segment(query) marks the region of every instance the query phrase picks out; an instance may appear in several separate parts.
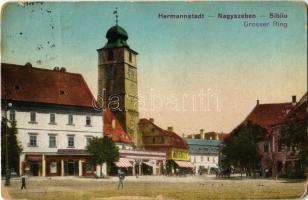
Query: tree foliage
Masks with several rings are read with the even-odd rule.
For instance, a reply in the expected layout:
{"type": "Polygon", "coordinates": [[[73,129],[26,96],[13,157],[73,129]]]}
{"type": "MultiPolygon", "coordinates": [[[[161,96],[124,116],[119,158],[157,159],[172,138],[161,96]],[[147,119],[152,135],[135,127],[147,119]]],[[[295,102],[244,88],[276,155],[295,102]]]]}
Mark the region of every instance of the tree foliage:
{"type": "Polygon", "coordinates": [[[293,150],[297,149],[300,153],[304,162],[308,167],[308,138],[307,125],[307,121],[305,120],[293,120],[281,129],[280,142],[285,145],[292,148],[289,149],[293,150]]]}
{"type": "Polygon", "coordinates": [[[100,138],[96,137],[94,137],[90,142],[88,146],[87,145],[87,150],[89,153],[91,157],[91,161],[96,164],[99,164],[100,166],[100,175],[102,178],[102,164],[106,163],[109,164],[115,162],[119,160],[119,150],[115,143],[109,138],[107,137],[100,138]]]}
{"type": "Polygon", "coordinates": [[[222,155],[221,168],[227,168],[231,166],[238,168],[245,171],[249,175],[256,169],[257,169],[260,163],[261,157],[259,153],[258,143],[263,139],[266,133],[265,129],[258,125],[249,122],[246,124],[241,126],[234,130],[231,136],[224,141],[224,145],[222,149],[222,155]]]}
{"type": "Polygon", "coordinates": [[[2,174],[5,174],[6,170],[6,157],[7,159],[6,152],[6,148],[8,148],[8,158],[9,170],[13,170],[19,174],[19,164],[20,154],[22,151],[22,147],[18,141],[17,137],[18,131],[16,127],[17,126],[16,121],[11,122],[11,126],[8,126],[8,121],[7,119],[3,117],[1,123],[1,166],[2,174]],[[7,137],[6,139],[6,135],[7,133],[7,137]],[[6,144],[6,140],[7,138],[7,142],[6,144]]]}

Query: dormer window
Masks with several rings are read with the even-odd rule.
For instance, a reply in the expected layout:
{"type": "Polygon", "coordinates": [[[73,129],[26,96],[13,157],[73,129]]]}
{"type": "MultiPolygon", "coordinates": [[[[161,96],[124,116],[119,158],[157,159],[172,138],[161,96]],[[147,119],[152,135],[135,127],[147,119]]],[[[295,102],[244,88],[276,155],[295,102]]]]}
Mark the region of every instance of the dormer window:
{"type": "Polygon", "coordinates": [[[112,50],[111,50],[109,51],[108,52],[108,60],[110,61],[114,60],[114,54],[112,50]]]}

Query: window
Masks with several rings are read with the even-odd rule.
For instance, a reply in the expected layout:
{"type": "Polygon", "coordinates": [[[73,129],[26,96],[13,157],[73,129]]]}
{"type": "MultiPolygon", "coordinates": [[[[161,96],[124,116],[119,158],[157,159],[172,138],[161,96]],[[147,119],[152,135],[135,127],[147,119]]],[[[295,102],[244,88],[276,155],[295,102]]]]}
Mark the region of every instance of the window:
{"type": "Polygon", "coordinates": [[[278,145],[278,152],[281,152],[282,150],[282,144],[279,140],[278,145]]]}
{"type": "Polygon", "coordinates": [[[201,162],[203,162],[203,156],[201,156],[201,162]]]}
{"type": "Polygon", "coordinates": [[[207,161],[209,162],[210,161],[210,157],[207,157],[207,161]]]}
{"type": "Polygon", "coordinates": [[[270,151],[270,147],[269,143],[264,143],[264,152],[269,152],[270,151]]]}
{"type": "Polygon", "coordinates": [[[132,62],[132,54],[133,53],[129,52],[129,62],[132,62]]]}
{"type": "Polygon", "coordinates": [[[74,148],[74,135],[69,135],[68,138],[68,147],[73,148],[74,148]]]}
{"type": "Polygon", "coordinates": [[[49,147],[51,148],[55,148],[56,146],[56,135],[49,135],[49,147]]]}
{"type": "Polygon", "coordinates": [[[37,147],[37,135],[31,134],[29,136],[29,146],[32,147],[37,147]]]}
{"type": "Polygon", "coordinates": [[[91,118],[92,117],[88,116],[86,118],[86,126],[91,126],[91,118]]]}
{"type": "Polygon", "coordinates": [[[15,114],[16,116],[15,110],[11,110],[10,112],[10,116],[9,117],[10,121],[15,121],[15,114]]]}
{"type": "Polygon", "coordinates": [[[86,137],[86,146],[88,146],[93,138],[91,137],[86,137]]]}
{"type": "Polygon", "coordinates": [[[86,165],[85,169],[86,167],[86,172],[89,173],[89,172],[93,172],[94,168],[92,167],[94,167],[92,163],[88,162],[87,161],[86,165]]]}
{"type": "Polygon", "coordinates": [[[36,113],[35,112],[31,112],[30,115],[30,122],[36,122],[36,113]]]}
{"type": "Polygon", "coordinates": [[[131,78],[135,78],[136,74],[136,72],[134,68],[133,67],[129,67],[128,70],[128,77],[131,78]]]}
{"type": "Polygon", "coordinates": [[[51,161],[50,164],[50,173],[57,173],[57,162],[55,161],[51,161]]]}
{"type": "Polygon", "coordinates": [[[50,124],[55,124],[55,114],[51,113],[53,114],[50,114],[50,124]]]}
{"type": "Polygon", "coordinates": [[[69,114],[68,119],[68,123],[69,125],[73,125],[73,115],[71,114],[69,114]]]}
{"type": "Polygon", "coordinates": [[[108,52],[108,60],[110,61],[114,60],[114,54],[112,50],[111,50],[109,51],[108,52]]]}

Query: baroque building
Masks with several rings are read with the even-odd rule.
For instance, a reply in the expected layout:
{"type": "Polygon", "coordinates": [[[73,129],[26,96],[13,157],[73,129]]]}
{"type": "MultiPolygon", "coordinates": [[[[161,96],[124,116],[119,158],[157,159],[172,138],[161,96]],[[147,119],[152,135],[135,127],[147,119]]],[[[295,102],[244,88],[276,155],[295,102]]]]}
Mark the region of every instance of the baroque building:
{"type": "Polygon", "coordinates": [[[125,131],[132,136],[135,145],[139,147],[141,142],[137,130],[137,125],[139,120],[138,103],[137,69],[137,64],[136,60],[137,52],[130,48],[127,43],[128,37],[128,33],[117,24],[107,31],[106,37],[108,41],[103,48],[98,49],[98,100],[104,108],[111,110],[125,131]]]}
{"type": "Polygon", "coordinates": [[[102,116],[101,112],[94,109],[92,104],[95,100],[86,82],[80,74],[66,72],[65,68],[55,68],[53,70],[31,67],[33,66],[29,63],[24,66],[20,65],[1,63],[1,90],[2,116],[7,117],[10,122],[16,121],[18,133],[17,138],[23,149],[20,156],[19,174],[25,174],[36,176],[90,176],[99,175],[99,167],[90,161],[90,157],[86,150],[87,145],[93,137],[102,137],[102,116]],[[8,110],[6,104],[10,104],[11,106],[8,110]]]}

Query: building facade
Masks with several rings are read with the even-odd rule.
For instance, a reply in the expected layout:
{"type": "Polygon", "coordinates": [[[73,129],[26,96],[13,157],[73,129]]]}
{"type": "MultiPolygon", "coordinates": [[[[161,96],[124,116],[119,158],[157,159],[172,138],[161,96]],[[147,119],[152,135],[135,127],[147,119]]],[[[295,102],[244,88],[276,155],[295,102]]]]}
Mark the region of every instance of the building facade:
{"type": "Polygon", "coordinates": [[[189,146],[190,161],[192,162],[195,167],[195,173],[198,174],[209,173],[207,174],[214,173],[215,173],[219,167],[219,157],[220,151],[222,147],[222,142],[217,140],[195,139],[186,139],[186,141],[189,146]]]}
{"type": "Polygon", "coordinates": [[[140,132],[142,136],[142,142],[144,150],[152,151],[165,152],[167,156],[167,160],[168,162],[166,167],[170,169],[167,169],[168,173],[175,173],[176,168],[182,168],[193,169],[194,167],[190,161],[188,147],[186,141],[174,132],[172,127],[168,127],[168,131],[163,129],[154,124],[154,120],[152,119],[140,119],[138,126],[140,132]]]}
{"type": "MultiPolygon", "coordinates": [[[[266,134],[262,141],[259,142],[259,152],[262,156],[261,161],[261,169],[264,175],[267,176],[271,175],[275,177],[277,174],[277,172],[281,172],[284,167],[286,162],[290,160],[291,168],[295,169],[295,164],[298,160],[298,157],[292,153],[286,148],[282,148],[279,142],[279,137],[281,129],[284,125],[286,120],[290,114],[295,109],[297,104],[296,100],[296,96],[292,96],[292,101],[285,103],[271,103],[261,104],[258,99],[256,105],[246,118],[239,126],[248,122],[255,124],[257,124],[262,127],[266,130],[266,134]]],[[[233,130],[230,135],[232,138],[233,130]]]]}
{"type": "Polygon", "coordinates": [[[97,167],[90,162],[89,157],[85,150],[86,146],[93,137],[102,137],[102,113],[93,109],[92,104],[95,100],[86,83],[81,75],[67,72],[64,68],[51,70],[31,67],[30,63],[24,66],[9,64],[1,64],[2,92],[2,109],[7,102],[12,105],[7,112],[7,116],[9,120],[17,122],[18,138],[23,150],[20,156],[20,174],[26,173],[35,176],[89,176],[95,175],[97,167]]]}
{"type": "Polygon", "coordinates": [[[225,137],[229,136],[228,135],[228,133],[224,133],[222,132],[220,133],[212,131],[213,132],[205,132],[204,129],[200,129],[200,132],[195,134],[191,134],[187,135],[187,138],[192,139],[197,139],[208,140],[212,140],[223,141],[225,137]]]}
{"type": "Polygon", "coordinates": [[[98,99],[102,105],[112,111],[125,131],[132,136],[135,144],[138,147],[141,141],[137,131],[137,126],[139,118],[138,103],[137,58],[137,53],[127,45],[128,34],[124,29],[118,25],[115,25],[108,30],[106,35],[107,41],[106,45],[102,48],[97,50],[98,52],[98,99]]]}

